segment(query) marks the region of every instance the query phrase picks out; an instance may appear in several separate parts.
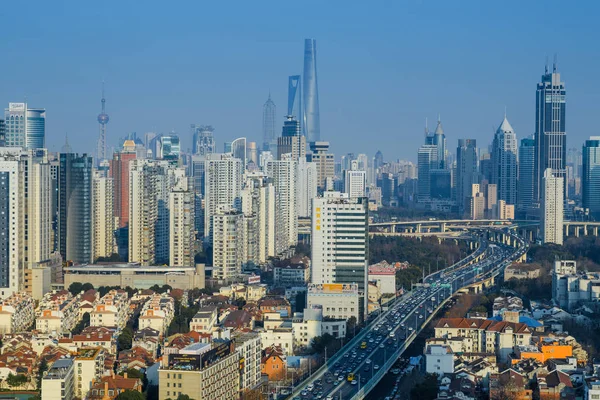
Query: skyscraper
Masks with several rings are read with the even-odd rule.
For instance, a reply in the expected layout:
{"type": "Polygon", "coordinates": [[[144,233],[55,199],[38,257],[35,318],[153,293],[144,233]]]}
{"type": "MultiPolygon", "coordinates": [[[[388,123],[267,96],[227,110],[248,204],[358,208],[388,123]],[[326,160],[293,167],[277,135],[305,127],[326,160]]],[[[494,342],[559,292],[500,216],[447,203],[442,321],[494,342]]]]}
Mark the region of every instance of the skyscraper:
{"type": "Polygon", "coordinates": [[[4,147],[6,144],[6,130],[5,121],[2,119],[0,119],[0,147],[4,147]]]}
{"type": "Polygon", "coordinates": [[[239,210],[241,206],[241,196],[243,168],[241,160],[234,158],[229,154],[216,155],[205,161],[205,178],[204,235],[208,239],[212,232],[212,216],[216,213],[219,208],[228,209],[235,209],[239,210]]]}
{"type": "Polygon", "coordinates": [[[312,153],[307,157],[309,162],[315,162],[317,166],[317,174],[318,186],[321,190],[325,190],[327,179],[333,179],[334,175],[334,154],[328,153],[329,146],[329,142],[311,142],[310,146],[312,153]]]}
{"type": "Polygon", "coordinates": [[[193,137],[193,155],[204,155],[216,152],[215,151],[214,129],[211,125],[199,125],[191,124],[191,130],[193,137]]]}
{"type": "Polygon", "coordinates": [[[93,192],[92,188],[93,180],[92,176],[93,162],[92,157],[85,154],[80,155],[72,153],[61,153],[60,157],[58,190],[59,194],[59,213],[58,226],[59,250],[64,260],[79,263],[93,263],[93,221],[92,198],[93,192]]]}
{"type": "Polygon", "coordinates": [[[446,138],[442,126],[441,121],[438,116],[438,119],[436,129],[433,134],[429,134],[426,126],[426,138],[425,145],[435,145],[437,148],[437,166],[433,167],[436,169],[446,169],[446,138]]]}
{"type": "Polygon", "coordinates": [[[246,137],[241,137],[243,138],[238,138],[234,140],[231,144],[231,153],[233,157],[241,160],[242,164],[242,168],[245,169],[247,162],[246,152],[247,148],[246,141],[247,143],[246,137]]]}
{"type": "Polygon", "coordinates": [[[195,238],[195,210],[194,193],[189,187],[187,178],[180,181],[171,192],[169,198],[169,266],[191,266],[195,265],[194,258],[195,254],[194,250],[195,238]]]}
{"type": "Polygon", "coordinates": [[[297,207],[298,217],[305,218],[310,218],[311,214],[311,200],[317,196],[317,165],[313,162],[308,162],[302,159],[298,161],[297,184],[296,188],[297,190],[297,207]]]}
{"type": "Polygon", "coordinates": [[[431,144],[425,144],[420,147],[418,153],[418,202],[426,202],[430,200],[431,187],[430,176],[430,171],[438,168],[439,164],[438,158],[438,146],[431,144]]]}
{"type": "Polygon", "coordinates": [[[355,159],[351,163],[351,168],[344,171],[344,192],[349,195],[350,198],[361,197],[366,197],[366,171],[358,169],[358,163],[355,159]]]}
{"type": "Polygon", "coordinates": [[[513,129],[505,116],[494,137],[492,151],[492,175],[491,183],[497,185],[497,190],[498,200],[503,200],[508,204],[515,205],[517,200],[517,143],[516,136],[513,129]]]}
{"type": "Polygon", "coordinates": [[[456,165],[456,203],[461,213],[467,211],[467,199],[472,196],[472,185],[477,183],[479,181],[478,166],[478,151],[475,139],[459,139],[458,141],[456,165]]]}
{"type": "Polygon", "coordinates": [[[554,176],[552,168],[547,168],[542,179],[541,218],[541,234],[543,243],[552,243],[562,245],[563,241],[564,197],[564,176],[554,176]]]}
{"type": "MultiPolygon", "coordinates": [[[[303,119],[302,98],[301,75],[295,75],[293,76],[289,76],[288,83],[288,104],[287,115],[293,115],[300,123],[303,119]]],[[[302,127],[302,134],[304,134],[304,131],[302,127]]]]}
{"type": "Polygon", "coordinates": [[[130,161],[136,159],[136,146],[132,139],[124,142],[122,150],[113,154],[113,159],[110,165],[110,175],[113,179],[114,191],[114,200],[113,205],[115,217],[118,217],[118,227],[123,228],[127,226],[129,221],[129,171],[130,161]]]}
{"type": "Polygon", "coordinates": [[[320,141],[320,125],[319,102],[317,76],[317,60],[316,39],[306,39],[305,42],[304,59],[303,88],[304,109],[303,110],[304,114],[302,123],[306,138],[309,143],[320,141]]]}
{"type": "Polygon", "coordinates": [[[21,189],[24,185],[24,178],[21,173],[22,169],[17,155],[4,155],[0,156],[0,234],[2,238],[0,242],[0,293],[3,298],[7,297],[21,289],[20,281],[22,273],[22,261],[23,235],[19,225],[22,219],[23,198],[21,194],[21,189]]]}
{"type": "Polygon", "coordinates": [[[275,211],[276,215],[275,222],[276,248],[276,253],[280,253],[286,251],[289,247],[297,245],[298,235],[298,218],[296,205],[297,161],[286,155],[280,160],[269,161],[266,166],[265,172],[272,180],[275,190],[275,211]]]}
{"type": "Polygon", "coordinates": [[[300,133],[300,122],[290,115],[287,115],[282,131],[282,136],[277,139],[277,159],[281,160],[284,154],[291,154],[293,160],[306,159],[306,138],[300,133]]]}
{"type": "Polygon", "coordinates": [[[113,203],[114,197],[113,192],[114,188],[113,179],[103,176],[96,170],[93,177],[93,258],[94,262],[100,257],[110,257],[115,251],[115,243],[114,232],[116,228],[115,223],[115,218],[113,214],[113,203]]]}
{"type": "Polygon", "coordinates": [[[99,135],[96,154],[97,158],[96,161],[98,165],[107,158],[106,137],[106,126],[109,121],[109,117],[105,110],[104,84],[104,81],[102,84],[101,113],[96,117],[100,125],[99,128],[99,135]]]}
{"type": "MultiPolygon", "coordinates": [[[[539,203],[542,191],[542,182],[546,169],[551,168],[553,176],[566,178],[566,131],[565,127],[566,111],[566,94],[564,82],[561,82],[555,61],[551,74],[547,66],[541,80],[537,85],[536,98],[535,152],[534,191],[534,200],[539,203]]],[[[566,198],[566,187],[562,187],[565,191],[566,198]]]]}
{"type": "Polygon", "coordinates": [[[45,148],[45,109],[40,109],[28,108],[27,103],[9,103],[9,107],[5,111],[6,136],[5,134],[6,146],[11,147],[25,147],[33,149],[41,148],[45,148]]]}
{"type": "Polygon", "coordinates": [[[585,142],[582,153],[583,153],[583,172],[582,177],[583,207],[589,209],[589,213],[596,220],[600,220],[600,136],[594,136],[585,142]]]}
{"type": "Polygon", "coordinates": [[[534,202],[534,184],[535,162],[535,141],[532,137],[522,139],[519,151],[519,172],[518,185],[517,208],[520,213],[526,213],[533,208],[534,202]]]}
{"type": "Polygon", "coordinates": [[[262,150],[267,151],[273,151],[273,147],[276,141],[276,108],[275,103],[271,100],[271,96],[269,92],[268,100],[264,103],[263,108],[263,118],[262,122],[263,136],[263,146],[262,150]]]}

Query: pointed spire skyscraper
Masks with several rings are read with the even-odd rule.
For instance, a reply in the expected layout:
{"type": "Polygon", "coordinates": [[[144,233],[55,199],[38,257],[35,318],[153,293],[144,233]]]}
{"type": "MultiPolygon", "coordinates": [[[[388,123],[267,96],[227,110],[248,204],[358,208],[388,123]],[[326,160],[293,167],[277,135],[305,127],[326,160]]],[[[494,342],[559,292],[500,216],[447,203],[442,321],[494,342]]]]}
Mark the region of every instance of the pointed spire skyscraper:
{"type": "Polygon", "coordinates": [[[317,62],[316,39],[305,39],[303,88],[303,96],[304,104],[303,111],[304,115],[301,122],[302,127],[309,143],[320,141],[320,125],[319,102],[317,76],[317,62]]]}

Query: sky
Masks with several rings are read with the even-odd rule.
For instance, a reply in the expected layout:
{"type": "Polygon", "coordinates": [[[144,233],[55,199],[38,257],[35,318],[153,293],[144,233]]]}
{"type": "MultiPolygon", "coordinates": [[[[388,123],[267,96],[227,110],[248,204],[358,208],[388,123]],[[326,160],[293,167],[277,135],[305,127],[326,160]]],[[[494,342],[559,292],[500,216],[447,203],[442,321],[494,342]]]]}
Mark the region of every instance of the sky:
{"type": "Polygon", "coordinates": [[[600,83],[594,77],[600,62],[598,17],[600,1],[526,1],[321,1],[155,1],[105,0],[101,2],[32,0],[3,4],[0,10],[0,106],[22,101],[47,110],[47,145],[51,151],[59,151],[67,134],[75,152],[92,152],[97,139],[102,80],[106,81],[107,141],[112,145],[129,132],[178,132],[184,149],[191,148],[190,124],[213,124],[219,150],[224,142],[243,136],[258,143],[262,142],[262,107],[270,92],[277,106],[278,126],[283,124],[286,111],[288,75],[302,74],[304,38],[317,39],[317,60],[322,140],[328,140],[337,157],[349,152],[373,154],[380,149],[386,160],[402,159],[416,160],[417,149],[422,143],[426,117],[432,131],[440,115],[449,148],[454,151],[459,138],[476,138],[479,147],[487,147],[505,112],[519,139],[533,134],[535,118],[535,89],[547,62],[557,54],[558,68],[567,89],[567,146],[580,148],[587,136],[600,134],[596,127],[600,101],[600,83]]]}

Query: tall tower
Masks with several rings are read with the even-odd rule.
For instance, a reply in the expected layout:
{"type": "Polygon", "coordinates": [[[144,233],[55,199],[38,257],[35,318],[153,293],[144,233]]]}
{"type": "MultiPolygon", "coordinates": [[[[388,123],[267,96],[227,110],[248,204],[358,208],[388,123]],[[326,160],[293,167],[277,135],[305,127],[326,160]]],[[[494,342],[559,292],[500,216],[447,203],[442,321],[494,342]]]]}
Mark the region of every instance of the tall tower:
{"type": "Polygon", "coordinates": [[[530,137],[521,140],[521,144],[519,148],[519,172],[518,183],[517,208],[520,212],[525,213],[531,210],[534,203],[534,176],[535,154],[535,140],[530,137]]]}
{"type": "Polygon", "coordinates": [[[456,202],[461,213],[468,209],[467,199],[472,196],[472,185],[479,181],[478,170],[478,163],[479,159],[478,155],[478,151],[475,139],[459,139],[456,155],[456,188],[455,190],[456,202]]]}
{"type": "Polygon", "coordinates": [[[97,157],[96,162],[99,166],[101,161],[106,160],[106,125],[109,121],[109,117],[105,110],[104,81],[102,84],[101,113],[96,117],[100,125],[100,129],[98,141],[97,146],[97,151],[96,153],[97,157]]]}
{"type": "Polygon", "coordinates": [[[553,243],[563,245],[563,222],[564,216],[563,212],[564,196],[564,176],[554,176],[552,168],[547,168],[542,179],[541,208],[541,233],[543,243],[553,243]]]}
{"type": "Polygon", "coordinates": [[[546,67],[540,83],[537,83],[536,100],[535,150],[534,199],[537,203],[541,200],[542,182],[546,169],[551,168],[553,177],[563,177],[566,182],[566,134],[565,125],[566,103],[565,97],[566,93],[564,82],[561,82],[555,60],[552,72],[546,67]]]}
{"type": "Polygon", "coordinates": [[[316,39],[305,39],[304,64],[304,82],[303,87],[304,109],[304,113],[301,125],[302,125],[306,136],[309,143],[320,141],[320,125],[319,102],[317,76],[317,62],[316,39]]]}
{"type": "Polygon", "coordinates": [[[515,133],[505,116],[503,121],[497,130],[493,141],[492,158],[492,178],[491,183],[497,185],[498,195],[498,200],[503,200],[508,204],[515,205],[517,201],[517,142],[515,133]]]}
{"type": "MultiPolygon", "coordinates": [[[[301,75],[296,75],[288,77],[288,108],[287,115],[292,115],[299,121],[303,120],[302,107],[302,98],[301,79],[301,75]]],[[[306,133],[302,132],[304,134],[306,133]]]]}
{"type": "Polygon", "coordinates": [[[582,186],[583,198],[583,207],[589,209],[589,212],[597,221],[600,216],[600,136],[592,136],[583,144],[583,174],[581,186],[582,186]]]}
{"type": "Polygon", "coordinates": [[[275,103],[271,100],[271,96],[269,92],[268,100],[264,103],[263,108],[263,151],[273,151],[273,148],[276,142],[276,130],[275,126],[276,112],[276,108],[275,103]]]}

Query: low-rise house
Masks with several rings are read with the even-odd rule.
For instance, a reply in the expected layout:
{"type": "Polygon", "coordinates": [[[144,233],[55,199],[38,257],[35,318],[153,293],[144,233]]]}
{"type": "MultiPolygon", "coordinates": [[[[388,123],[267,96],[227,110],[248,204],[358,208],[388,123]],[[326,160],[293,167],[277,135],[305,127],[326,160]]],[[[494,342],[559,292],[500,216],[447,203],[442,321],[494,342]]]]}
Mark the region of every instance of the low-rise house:
{"type": "Polygon", "coordinates": [[[174,317],[174,299],[167,294],[153,294],[145,302],[140,314],[139,321],[139,329],[150,328],[158,330],[162,335],[166,334],[169,326],[174,317]]]}
{"type": "Polygon", "coordinates": [[[128,350],[123,350],[119,352],[118,357],[119,366],[119,370],[134,369],[138,370],[142,369],[146,369],[150,366],[154,364],[155,360],[151,353],[143,347],[134,346],[128,350]]]}
{"type": "Polygon", "coordinates": [[[132,342],[132,346],[141,347],[145,349],[151,354],[153,358],[156,358],[158,353],[158,349],[161,342],[161,335],[159,331],[151,328],[143,328],[145,329],[140,329],[134,333],[133,341],[132,342]]]}
{"type": "Polygon", "coordinates": [[[425,356],[426,372],[441,375],[450,374],[454,373],[454,354],[449,346],[443,345],[426,345],[425,356]]]}
{"type": "Polygon", "coordinates": [[[307,257],[297,262],[293,262],[290,260],[285,260],[280,262],[273,268],[274,284],[279,287],[298,286],[305,285],[309,282],[310,276],[310,263],[307,257]]]}
{"type": "Polygon", "coordinates": [[[223,327],[228,328],[234,330],[252,330],[254,327],[254,321],[252,317],[249,313],[244,310],[236,310],[231,312],[227,315],[223,321],[223,327]]]}
{"type": "Polygon", "coordinates": [[[286,356],[284,351],[280,347],[272,345],[265,349],[261,362],[261,373],[267,376],[270,381],[279,381],[285,379],[286,375],[286,356]]]}
{"type": "Polygon", "coordinates": [[[536,378],[535,393],[537,399],[544,400],[576,400],[576,393],[570,378],[566,373],[555,370],[546,375],[539,374],[536,378]]]}
{"type": "MultiPolygon", "coordinates": [[[[71,339],[72,343],[76,348],[89,347],[102,347],[110,354],[116,354],[116,330],[111,328],[94,326],[91,326],[84,329],[81,334],[73,335],[71,339]]],[[[61,340],[58,345],[62,345],[61,340]]]]}
{"type": "Polygon", "coordinates": [[[21,292],[17,292],[1,301],[0,306],[0,334],[24,332],[34,323],[34,299],[29,295],[21,292]]]}
{"type": "Polygon", "coordinates": [[[74,296],[67,290],[47,292],[40,302],[36,315],[36,330],[42,333],[46,333],[61,334],[70,332],[76,325],[80,319],[80,305],[79,298],[74,296]]]}
{"type": "Polygon", "coordinates": [[[75,370],[75,396],[81,399],[85,399],[88,393],[92,389],[92,384],[103,376],[105,369],[105,350],[101,347],[91,347],[87,348],[80,348],[74,358],[75,370]]]}
{"type": "Polygon", "coordinates": [[[282,349],[285,355],[294,355],[294,336],[292,327],[287,324],[283,324],[275,329],[264,329],[259,331],[261,338],[263,349],[274,346],[282,349]]]}
{"type": "Polygon", "coordinates": [[[113,400],[121,393],[127,390],[142,392],[142,383],[140,379],[127,377],[127,372],[123,376],[111,374],[111,375],[102,377],[95,383],[93,385],[88,394],[87,400],[113,400]]]}
{"type": "Polygon", "coordinates": [[[289,302],[283,297],[275,296],[277,297],[267,297],[262,299],[258,302],[258,306],[262,313],[272,312],[276,312],[280,313],[284,317],[291,317],[291,306],[289,302]]]}
{"type": "Polygon", "coordinates": [[[93,289],[89,289],[81,294],[79,301],[79,319],[83,318],[83,314],[87,313],[91,314],[94,309],[96,304],[99,302],[100,298],[99,292],[93,289]]]}
{"type": "Polygon", "coordinates": [[[129,305],[130,303],[127,292],[123,290],[112,290],[103,296],[90,315],[90,326],[97,326],[114,327],[118,329],[124,328],[127,322],[129,315],[129,305]]]}
{"type": "Polygon", "coordinates": [[[504,280],[507,281],[511,279],[536,279],[540,277],[541,271],[541,266],[538,264],[528,264],[516,263],[506,267],[504,271],[504,280]]]}
{"type": "Polygon", "coordinates": [[[517,400],[532,400],[532,390],[528,388],[528,381],[523,375],[511,369],[508,369],[498,374],[494,374],[490,375],[488,392],[491,399],[511,398],[517,400]]]}
{"type": "Polygon", "coordinates": [[[207,333],[211,332],[216,326],[218,317],[218,308],[215,306],[207,306],[199,309],[190,322],[190,331],[193,331],[207,333]]]}

